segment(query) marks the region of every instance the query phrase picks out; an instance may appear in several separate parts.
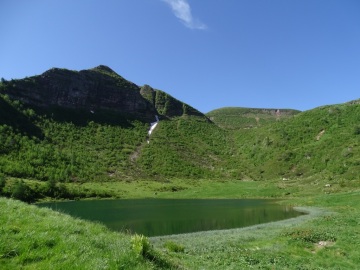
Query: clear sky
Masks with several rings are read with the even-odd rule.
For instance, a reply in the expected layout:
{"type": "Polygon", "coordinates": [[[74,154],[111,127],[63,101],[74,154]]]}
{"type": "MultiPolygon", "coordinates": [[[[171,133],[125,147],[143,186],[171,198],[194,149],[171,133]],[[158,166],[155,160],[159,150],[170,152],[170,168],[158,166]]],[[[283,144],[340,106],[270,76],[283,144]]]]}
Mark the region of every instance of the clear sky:
{"type": "Polygon", "coordinates": [[[30,0],[0,0],[0,78],[13,79],[40,74],[50,68],[57,67],[78,70],[91,68],[101,64],[106,65],[125,78],[139,85],[147,84],[164,91],[205,113],[218,108],[230,106],[266,108],[288,108],[307,110],[319,106],[340,103],[360,98],[360,0],[30,0]]]}

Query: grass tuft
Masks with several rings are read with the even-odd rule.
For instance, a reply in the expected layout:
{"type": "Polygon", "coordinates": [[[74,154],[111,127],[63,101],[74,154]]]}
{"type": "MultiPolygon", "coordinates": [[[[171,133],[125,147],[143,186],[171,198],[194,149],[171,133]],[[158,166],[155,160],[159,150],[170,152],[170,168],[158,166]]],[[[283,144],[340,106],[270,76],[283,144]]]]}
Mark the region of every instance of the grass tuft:
{"type": "Polygon", "coordinates": [[[172,241],[167,241],[166,243],[165,241],[164,247],[168,250],[172,252],[179,253],[177,252],[181,252],[181,253],[185,251],[185,247],[182,245],[176,243],[172,241]]]}

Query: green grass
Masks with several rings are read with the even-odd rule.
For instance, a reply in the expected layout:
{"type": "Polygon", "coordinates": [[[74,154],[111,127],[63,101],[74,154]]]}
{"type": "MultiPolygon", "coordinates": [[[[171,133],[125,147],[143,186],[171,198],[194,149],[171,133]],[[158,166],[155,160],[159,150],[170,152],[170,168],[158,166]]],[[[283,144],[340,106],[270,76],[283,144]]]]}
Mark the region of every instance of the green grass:
{"type": "Polygon", "coordinates": [[[0,269],[91,269],[179,269],[179,264],[175,260],[153,248],[147,238],[140,238],[144,241],[134,241],[134,237],[124,232],[115,232],[111,231],[103,225],[78,219],[71,216],[44,208],[40,208],[14,200],[0,197],[0,269]],[[142,251],[139,253],[139,246],[142,251]]]}
{"type": "MultiPolygon", "coordinates": [[[[358,226],[360,225],[360,190],[347,187],[325,187],[326,181],[318,180],[312,189],[303,189],[317,180],[309,178],[303,187],[296,180],[250,181],[212,181],[208,180],[190,181],[175,179],[166,182],[142,181],[123,183],[108,183],[102,188],[107,191],[111,190],[115,193],[126,194],[123,198],[144,198],[148,197],[171,198],[278,198],[282,204],[304,207],[310,214],[293,219],[238,229],[149,238],[150,246],[146,245],[146,251],[141,257],[132,248],[131,236],[125,233],[113,233],[101,225],[88,222],[5,198],[0,199],[1,218],[0,251],[0,269],[46,269],[50,266],[54,269],[125,269],[164,269],[168,268],[193,269],[355,269],[360,262],[360,252],[357,248],[359,240],[358,226]]],[[[100,190],[100,183],[88,183],[82,188],[100,190]]]]}
{"type": "Polygon", "coordinates": [[[298,218],[238,229],[222,231],[207,232],[154,238],[153,242],[157,248],[167,252],[166,245],[169,241],[184,248],[184,252],[179,253],[169,252],[190,269],[357,269],[360,262],[360,251],[356,248],[360,235],[358,231],[360,211],[360,191],[347,193],[314,195],[310,197],[302,197],[282,202],[287,204],[306,205],[304,209],[309,211],[311,215],[303,216],[298,218]]]}
{"type": "Polygon", "coordinates": [[[66,215],[49,210],[27,205],[18,201],[0,198],[0,207],[1,211],[0,222],[1,226],[0,243],[0,268],[3,269],[150,269],[154,267],[151,263],[136,257],[131,249],[130,236],[123,233],[116,233],[110,231],[102,225],[83,221],[66,215]]]}

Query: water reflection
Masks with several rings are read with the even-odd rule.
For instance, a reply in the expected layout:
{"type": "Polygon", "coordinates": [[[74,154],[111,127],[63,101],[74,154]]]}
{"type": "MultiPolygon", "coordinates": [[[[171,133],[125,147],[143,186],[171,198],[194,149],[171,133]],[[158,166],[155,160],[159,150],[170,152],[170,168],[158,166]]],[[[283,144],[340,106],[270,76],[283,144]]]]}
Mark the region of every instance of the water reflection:
{"type": "Polygon", "coordinates": [[[109,200],[87,201],[79,201],[38,204],[42,207],[49,207],[55,210],[60,210],[71,215],[85,219],[102,222],[111,229],[119,231],[124,230],[143,234],[149,236],[155,236],[212,230],[237,228],[295,217],[302,214],[295,211],[290,207],[279,205],[270,200],[242,200],[244,199],[232,200],[228,199],[222,200],[217,199],[195,200],[147,199],[139,200],[109,200]]]}

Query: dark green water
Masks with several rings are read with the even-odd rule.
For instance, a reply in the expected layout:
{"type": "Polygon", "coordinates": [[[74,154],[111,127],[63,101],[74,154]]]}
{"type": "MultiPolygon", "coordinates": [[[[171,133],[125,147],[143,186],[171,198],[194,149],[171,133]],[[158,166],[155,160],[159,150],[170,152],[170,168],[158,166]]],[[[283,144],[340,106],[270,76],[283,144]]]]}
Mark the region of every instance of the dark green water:
{"type": "Polygon", "coordinates": [[[289,207],[279,205],[270,200],[227,199],[137,199],[135,200],[108,200],[78,201],[47,203],[39,204],[40,207],[48,207],[84,219],[101,222],[111,229],[119,231],[124,230],[134,232],[148,236],[157,236],[202,231],[236,228],[291,218],[302,214],[289,207]]]}

